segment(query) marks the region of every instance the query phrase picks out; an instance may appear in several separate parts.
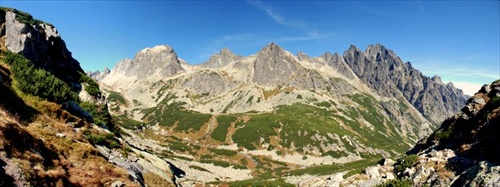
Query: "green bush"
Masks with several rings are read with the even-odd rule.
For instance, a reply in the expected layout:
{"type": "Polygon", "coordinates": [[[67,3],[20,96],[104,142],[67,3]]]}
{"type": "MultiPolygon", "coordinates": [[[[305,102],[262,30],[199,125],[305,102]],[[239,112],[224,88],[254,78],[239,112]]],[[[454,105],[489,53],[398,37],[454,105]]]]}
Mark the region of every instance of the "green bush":
{"type": "Polygon", "coordinates": [[[116,128],[111,116],[108,110],[108,108],[106,104],[101,105],[97,105],[89,102],[83,102],[79,104],[81,108],[87,111],[92,115],[94,124],[103,125],[105,126],[116,135],[120,134],[119,133],[119,128],[116,128]]]}
{"type": "Polygon", "coordinates": [[[37,68],[33,65],[33,63],[21,55],[8,52],[2,51],[5,55],[4,61],[11,66],[11,71],[13,75],[17,82],[16,87],[21,91],[27,94],[34,95],[52,102],[61,103],[68,101],[78,101],[78,95],[71,91],[70,87],[63,81],[59,79],[52,74],[43,69],[37,68]]]}
{"type": "Polygon", "coordinates": [[[405,155],[397,160],[397,162],[394,166],[394,172],[397,174],[404,171],[407,168],[409,168],[416,164],[418,161],[418,156],[414,154],[410,154],[412,155],[405,155]]]}
{"type": "Polygon", "coordinates": [[[120,144],[118,142],[114,141],[112,141],[109,146],[111,148],[119,148],[120,146],[120,144]]]}
{"type": "Polygon", "coordinates": [[[88,94],[93,96],[96,97],[100,96],[101,94],[101,90],[100,92],[99,85],[93,79],[82,73],[80,73],[80,80],[78,80],[82,83],[86,83],[85,90],[88,94]]]}
{"type": "Polygon", "coordinates": [[[445,131],[440,131],[436,132],[435,136],[437,137],[435,138],[442,139],[447,139],[451,136],[453,132],[452,129],[449,129],[445,131]]]}
{"type": "Polygon", "coordinates": [[[107,98],[110,101],[117,102],[122,104],[126,104],[126,101],[119,93],[111,91],[107,98]]]}
{"type": "Polygon", "coordinates": [[[214,130],[211,135],[212,138],[218,141],[223,142],[225,141],[228,131],[228,129],[231,125],[231,123],[236,121],[238,117],[232,116],[227,115],[217,116],[218,125],[214,130]]]}
{"type": "Polygon", "coordinates": [[[407,179],[395,179],[387,181],[385,183],[375,186],[377,187],[411,187],[413,186],[413,182],[411,180],[407,179]]]}
{"type": "Polygon", "coordinates": [[[92,133],[87,137],[89,141],[93,144],[102,145],[106,144],[106,140],[104,136],[98,134],[94,134],[92,133]]]}

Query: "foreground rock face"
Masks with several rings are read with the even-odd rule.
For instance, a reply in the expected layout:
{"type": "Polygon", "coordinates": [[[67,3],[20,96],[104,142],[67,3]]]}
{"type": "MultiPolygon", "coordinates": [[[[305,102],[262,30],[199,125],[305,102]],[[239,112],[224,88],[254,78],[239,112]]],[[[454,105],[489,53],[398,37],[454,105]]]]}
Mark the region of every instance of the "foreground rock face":
{"type": "Polygon", "coordinates": [[[24,56],[31,61],[38,67],[43,68],[71,85],[74,89],[78,90],[80,86],[79,81],[80,73],[83,72],[78,61],[73,58],[71,52],[67,49],[65,44],[56,28],[52,25],[32,18],[29,14],[14,9],[4,8],[0,11],[0,24],[2,32],[0,32],[0,37],[4,39],[5,43],[0,44],[1,48],[24,56]]]}
{"type": "Polygon", "coordinates": [[[407,170],[417,172],[404,172],[402,175],[411,179],[417,185],[470,186],[495,186],[499,184],[500,180],[500,140],[500,81],[496,81],[489,85],[484,85],[479,92],[466,101],[466,105],[459,113],[443,122],[442,126],[427,138],[420,141],[409,153],[418,154],[421,159],[420,164],[407,170]]]}

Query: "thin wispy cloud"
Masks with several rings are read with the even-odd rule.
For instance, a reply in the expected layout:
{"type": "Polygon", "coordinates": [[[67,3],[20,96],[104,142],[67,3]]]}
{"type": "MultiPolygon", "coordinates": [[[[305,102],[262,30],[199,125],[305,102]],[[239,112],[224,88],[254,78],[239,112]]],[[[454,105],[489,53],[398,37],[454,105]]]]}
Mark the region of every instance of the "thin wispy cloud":
{"type": "Polygon", "coordinates": [[[225,43],[232,42],[245,41],[253,37],[254,37],[254,35],[250,33],[237,33],[239,34],[226,35],[220,38],[212,40],[210,43],[220,45],[225,43]]]}
{"type": "Polygon", "coordinates": [[[288,26],[304,30],[306,29],[304,24],[300,22],[295,21],[291,21],[287,19],[281,14],[270,6],[265,4],[261,1],[249,1],[251,0],[247,1],[249,4],[263,11],[273,20],[277,23],[284,26],[288,26]]]}
{"type": "Polygon", "coordinates": [[[276,22],[283,25],[289,25],[287,24],[289,23],[285,22],[285,18],[278,13],[276,11],[269,7],[265,5],[260,1],[247,1],[249,4],[266,12],[270,17],[271,18],[276,22]]]}
{"type": "Polygon", "coordinates": [[[308,35],[303,36],[287,37],[285,37],[279,38],[273,41],[280,42],[286,42],[303,41],[307,41],[312,40],[323,39],[332,36],[332,34],[320,34],[317,32],[310,32],[306,34],[308,35]]]}

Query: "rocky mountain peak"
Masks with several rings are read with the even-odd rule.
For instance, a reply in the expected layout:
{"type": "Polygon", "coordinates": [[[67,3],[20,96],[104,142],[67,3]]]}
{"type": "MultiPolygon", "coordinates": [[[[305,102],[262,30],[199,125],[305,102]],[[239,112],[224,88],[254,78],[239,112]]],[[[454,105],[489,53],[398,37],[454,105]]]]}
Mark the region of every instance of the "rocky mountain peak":
{"type": "Polygon", "coordinates": [[[235,54],[229,49],[225,47],[226,48],[221,49],[221,51],[219,53],[220,56],[235,56],[235,54]]]}
{"type": "Polygon", "coordinates": [[[270,43],[257,53],[257,57],[254,63],[254,73],[253,80],[256,84],[267,86],[276,87],[283,84],[288,84],[292,75],[300,74],[304,73],[304,69],[294,57],[288,52],[284,50],[279,46],[274,43],[270,43]]]}
{"type": "Polygon", "coordinates": [[[368,45],[367,50],[366,48],[365,53],[370,54],[372,54],[378,52],[384,52],[389,50],[385,48],[386,47],[378,43],[374,45],[372,44],[368,45]]]}
{"type": "Polygon", "coordinates": [[[330,52],[326,52],[324,53],[320,56],[320,57],[324,59],[326,61],[327,61],[333,57],[333,54],[330,52]]]}
{"type": "Polygon", "coordinates": [[[308,60],[311,58],[306,54],[303,52],[299,51],[297,54],[297,57],[299,61],[308,60]]]}
{"type": "Polygon", "coordinates": [[[350,45],[350,46],[346,52],[344,53],[344,57],[345,55],[345,53],[352,53],[352,54],[359,53],[363,53],[361,50],[354,45],[350,45]]]}
{"type": "Polygon", "coordinates": [[[94,72],[90,71],[87,71],[86,73],[87,75],[95,80],[101,80],[109,74],[110,74],[111,71],[106,67],[105,67],[102,72],[98,70],[94,72]]]}
{"type": "Polygon", "coordinates": [[[443,84],[443,83],[440,76],[436,75],[432,77],[431,80],[439,84],[443,84]]]}
{"type": "Polygon", "coordinates": [[[200,65],[200,66],[208,68],[218,68],[223,67],[229,64],[237,61],[241,59],[242,59],[242,57],[233,53],[232,51],[227,48],[224,48],[217,54],[212,55],[208,61],[200,65]]]}
{"type": "Polygon", "coordinates": [[[146,48],[141,50],[136,54],[135,58],[141,57],[143,55],[148,55],[152,56],[159,55],[168,55],[177,58],[177,56],[173,48],[167,45],[158,45],[151,48],[146,48]]]}
{"type": "Polygon", "coordinates": [[[178,57],[173,48],[167,45],[160,45],[150,48],[146,48],[138,52],[133,59],[124,59],[117,63],[111,72],[110,76],[106,76],[102,81],[110,85],[121,84],[128,84],[132,81],[136,81],[137,79],[153,81],[172,76],[186,71],[181,65],[181,61],[178,57]],[[121,81],[123,81],[129,82],[127,83],[121,81]]]}
{"type": "Polygon", "coordinates": [[[281,47],[276,44],[272,42],[271,43],[267,45],[259,51],[257,55],[260,56],[282,56],[286,54],[285,50],[281,48],[281,47]]]}

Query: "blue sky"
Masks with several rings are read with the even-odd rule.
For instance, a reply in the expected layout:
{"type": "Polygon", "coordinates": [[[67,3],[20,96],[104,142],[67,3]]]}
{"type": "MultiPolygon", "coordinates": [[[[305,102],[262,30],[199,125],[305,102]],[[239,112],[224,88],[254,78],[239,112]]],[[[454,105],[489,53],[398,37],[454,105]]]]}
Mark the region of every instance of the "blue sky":
{"type": "Polygon", "coordinates": [[[2,0],[1,6],[13,7],[32,14],[36,18],[54,24],[61,34],[69,49],[85,70],[101,70],[105,67],[112,67],[122,58],[132,58],[140,49],[165,44],[172,46],[180,57],[192,64],[200,64],[225,47],[231,49],[234,53],[246,56],[257,52],[268,43],[274,42],[293,53],[301,51],[311,56],[318,56],[327,51],[342,53],[352,44],[364,51],[369,44],[380,43],[395,52],[404,62],[409,61],[427,76],[440,75],[445,82],[451,81],[469,94],[478,90],[481,85],[500,78],[500,12],[500,1],[354,1],[350,2],[340,1],[164,1],[24,1],[2,0]]]}

